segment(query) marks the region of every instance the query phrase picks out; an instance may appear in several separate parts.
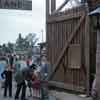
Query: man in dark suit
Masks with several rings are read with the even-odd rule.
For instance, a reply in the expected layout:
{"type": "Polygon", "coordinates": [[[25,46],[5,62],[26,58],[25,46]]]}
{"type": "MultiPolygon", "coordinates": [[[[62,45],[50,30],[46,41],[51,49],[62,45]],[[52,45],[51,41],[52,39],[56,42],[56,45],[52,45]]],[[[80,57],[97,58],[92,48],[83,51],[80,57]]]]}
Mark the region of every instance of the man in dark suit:
{"type": "Polygon", "coordinates": [[[7,95],[7,90],[9,90],[9,97],[12,97],[12,71],[10,67],[7,67],[3,72],[1,75],[2,78],[5,79],[4,86],[4,97],[8,96],[7,95]]]}

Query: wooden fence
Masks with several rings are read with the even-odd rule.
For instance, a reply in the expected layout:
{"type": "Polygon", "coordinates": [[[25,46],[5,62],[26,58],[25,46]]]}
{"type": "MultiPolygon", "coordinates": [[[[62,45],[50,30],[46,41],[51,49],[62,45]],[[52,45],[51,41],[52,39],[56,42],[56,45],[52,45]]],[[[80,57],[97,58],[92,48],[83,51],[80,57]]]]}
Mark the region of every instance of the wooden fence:
{"type": "Polygon", "coordinates": [[[50,84],[61,88],[79,91],[82,92],[88,92],[89,90],[89,76],[90,70],[89,72],[90,60],[90,43],[89,24],[89,20],[88,11],[88,7],[84,6],[81,6],[64,12],[60,12],[56,14],[50,15],[49,16],[47,20],[47,50],[48,60],[49,60],[51,64],[52,70],[50,77],[50,84]]]}

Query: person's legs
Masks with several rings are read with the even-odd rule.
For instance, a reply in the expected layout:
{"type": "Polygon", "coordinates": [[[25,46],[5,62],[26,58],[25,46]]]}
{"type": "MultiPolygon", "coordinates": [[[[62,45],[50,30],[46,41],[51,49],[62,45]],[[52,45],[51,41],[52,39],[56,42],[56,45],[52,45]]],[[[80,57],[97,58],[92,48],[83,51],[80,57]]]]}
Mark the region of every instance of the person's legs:
{"type": "Polygon", "coordinates": [[[17,89],[15,95],[15,99],[18,99],[19,97],[20,92],[22,85],[23,84],[17,84],[17,89]]]}
{"type": "Polygon", "coordinates": [[[32,95],[32,86],[30,85],[32,85],[30,81],[28,81],[28,86],[30,94],[31,97],[32,95]]]}
{"type": "Polygon", "coordinates": [[[12,97],[12,83],[9,83],[9,97],[12,97]]]}
{"type": "Polygon", "coordinates": [[[31,98],[32,96],[32,89],[33,88],[29,87],[30,95],[31,98]]]}
{"type": "Polygon", "coordinates": [[[5,84],[4,87],[4,97],[8,96],[7,95],[7,93],[8,83],[7,82],[3,83],[5,84]]]}
{"type": "Polygon", "coordinates": [[[21,100],[25,100],[26,94],[26,86],[25,82],[23,82],[22,87],[22,89],[21,100]]]}

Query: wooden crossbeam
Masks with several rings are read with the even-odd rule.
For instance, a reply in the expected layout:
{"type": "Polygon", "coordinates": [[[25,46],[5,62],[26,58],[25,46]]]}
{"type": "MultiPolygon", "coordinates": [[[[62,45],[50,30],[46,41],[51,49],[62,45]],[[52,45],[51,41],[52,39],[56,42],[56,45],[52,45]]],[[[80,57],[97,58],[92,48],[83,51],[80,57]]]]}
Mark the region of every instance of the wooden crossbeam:
{"type": "Polygon", "coordinates": [[[70,15],[70,13],[65,15],[59,16],[55,16],[51,17],[51,16],[47,19],[47,23],[51,23],[56,22],[63,21],[67,19],[69,19],[67,20],[74,18],[72,19],[80,17],[82,15],[81,12],[77,12],[79,13],[76,13],[74,16],[72,12],[70,15]]]}
{"type": "Polygon", "coordinates": [[[79,32],[77,32],[85,18],[85,13],[83,13],[82,17],[81,17],[79,22],[77,26],[76,25],[74,32],[73,30],[73,34],[72,32],[71,35],[68,39],[68,43],[67,41],[61,53],[53,67],[54,67],[54,69],[51,74],[49,78],[50,79],[52,79],[53,76],[58,69],[60,67],[58,66],[62,59],[65,53],[65,52],[68,48],[70,44],[73,39],[77,34],[79,32]]]}
{"type": "Polygon", "coordinates": [[[65,0],[59,8],[52,13],[53,14],[57,13],[58,12],[67,4],[69,0],[65,0]]]}

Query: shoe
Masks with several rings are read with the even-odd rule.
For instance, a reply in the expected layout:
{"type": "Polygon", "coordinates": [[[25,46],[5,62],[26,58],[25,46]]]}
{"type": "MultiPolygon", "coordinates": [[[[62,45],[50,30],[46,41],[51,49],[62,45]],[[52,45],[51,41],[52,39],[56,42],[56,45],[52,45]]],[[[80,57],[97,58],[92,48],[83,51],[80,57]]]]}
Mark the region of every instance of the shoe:
{"type": "Polygon", "coordinates": [[[23,100],[29,100],[25,98],[26,99],[20,99],[23,100]]]}
{"type": "Polygon", "coordinates": [[[15,98],[15,100],[19,100],[19,98],[15,98]]]}
{"type": "Polygon", "coordinates": [[[5,99],[7,96],[4,96],[5,99]]]}
{"type": "Polygon", "coordinates": [[[12,96],[8,96],[11,98],[12,98],[12,96]]]}

